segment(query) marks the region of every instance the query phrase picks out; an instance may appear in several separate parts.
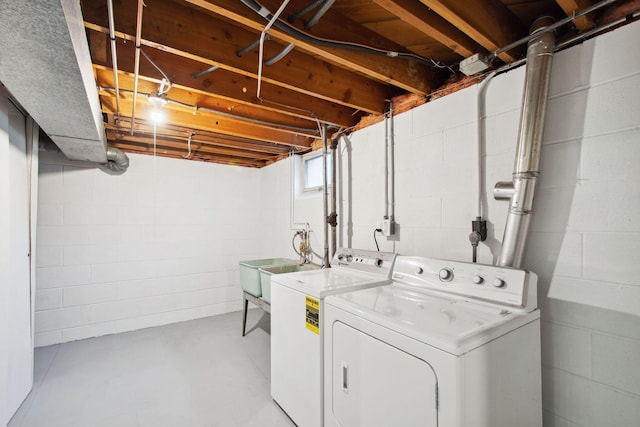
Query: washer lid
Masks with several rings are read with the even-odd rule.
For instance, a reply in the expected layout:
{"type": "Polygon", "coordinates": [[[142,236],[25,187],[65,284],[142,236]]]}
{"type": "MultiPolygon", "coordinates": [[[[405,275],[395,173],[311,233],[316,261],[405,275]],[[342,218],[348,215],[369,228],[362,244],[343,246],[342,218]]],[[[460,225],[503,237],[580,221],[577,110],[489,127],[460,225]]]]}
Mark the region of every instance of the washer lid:
{"type": "Polygon", "coordinates": [[[327,269],[306,271],[276,275],[272,276],[272,285],[279,284],[317,298],[323,298],[328,295],[360,289],[377,285],[390,283],[390,279],[378,274],[375,274],[349,270],[342,268],[329,268],[327,269]]]}
{"type": "Polygon", "coordinates": [[[326,304],[341,308],[373,322],[450,353],[460,355],[504,334],[539,317],[539,311],[527,314],[520,312],[513,312],[503,307],[471,301],[461,298],[447,297],[437,293],[416,292],[401,285],[394,284],[337,295],[327,299],[326,304]]]}

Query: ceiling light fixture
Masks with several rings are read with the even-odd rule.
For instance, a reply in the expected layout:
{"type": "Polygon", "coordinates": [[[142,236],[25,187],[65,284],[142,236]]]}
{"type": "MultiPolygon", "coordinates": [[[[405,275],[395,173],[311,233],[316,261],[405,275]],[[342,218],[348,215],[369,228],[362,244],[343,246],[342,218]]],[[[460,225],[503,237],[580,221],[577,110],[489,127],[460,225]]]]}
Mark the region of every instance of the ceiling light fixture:
{"type": "Polygon", "coordinates": [[[154,107],[155,108],[161,108],[165,105],[166,105],[168,101],[166,97],[166,93],[157,93],[153,94],[150,94],[147,96],[148,100],[154,107]]]}

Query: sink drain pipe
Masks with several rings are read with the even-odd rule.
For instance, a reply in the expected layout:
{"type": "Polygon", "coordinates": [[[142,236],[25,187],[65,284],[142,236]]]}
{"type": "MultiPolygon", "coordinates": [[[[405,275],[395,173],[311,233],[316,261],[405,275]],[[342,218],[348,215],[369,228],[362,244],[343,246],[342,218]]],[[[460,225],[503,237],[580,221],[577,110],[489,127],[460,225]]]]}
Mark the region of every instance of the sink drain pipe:
{"type": "Polygon", "coordinates": [[[497,183],[494,188],[494,199],[499,200],[508,200],[510,204],[501,249],[497,265],[508,267],[520,268],[524,252],[533,204],[535,187],[539,172],[545,116],[547,104],[552,60],[555,44],[555,34],[545,28],[553,24],[553,18],[542,17],[535,21],[531,28],[532,39],[528,42],[526,71],[513,176],[512,181],[497,183]]]}

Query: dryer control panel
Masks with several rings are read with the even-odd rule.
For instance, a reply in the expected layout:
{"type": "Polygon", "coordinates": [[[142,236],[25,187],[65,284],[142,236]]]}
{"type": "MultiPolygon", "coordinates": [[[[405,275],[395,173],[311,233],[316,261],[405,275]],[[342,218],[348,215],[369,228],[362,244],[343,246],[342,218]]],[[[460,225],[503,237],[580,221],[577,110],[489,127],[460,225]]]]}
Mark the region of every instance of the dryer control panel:
{"type": "Polygon", "coordinates": [[[537,308],[537,276],[529,271],[518,269],[473,263],[416,257],[398,256],[392,274],[392,279],[396,282],[417,288],[453,294],[458,296],[500,304],[531,311],[537,308]]]}
{"type": "Polygon", "coordinates": [[[385,277],[389,278],[397,255],[393,253],[380,252],[367,250],[347,248],[338,248],[331,264],[333,267],[366,272],[379,274],[385,277]]]}

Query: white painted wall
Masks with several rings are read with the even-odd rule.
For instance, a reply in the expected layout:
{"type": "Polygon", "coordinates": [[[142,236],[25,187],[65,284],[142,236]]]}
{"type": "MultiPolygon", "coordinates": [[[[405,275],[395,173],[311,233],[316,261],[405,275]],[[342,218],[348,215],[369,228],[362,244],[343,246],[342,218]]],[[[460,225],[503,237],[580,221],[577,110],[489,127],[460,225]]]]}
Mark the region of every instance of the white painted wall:
{"type": "MultiPolygon", "coordinates": [[[[550,99],[544,138],[541,172],[524,267],[539,274],[539,305],[542,311],[543,389],[545,427],[640,426],[640,299],[640,50],[633,48],[640,39],[640,23],[636,23],[559,53],[554,58],[550,99]]],[[[434,101],[396,117],[396,218],[399,224],[399,235],[392,239],[379,238],[381,249],[411,255],[466,260],[472,259],[468,236],[475,212],[473,171],[476,135],[476,86],[434,101]]],[[[375,249],[372,233],[384,214],[384,123],[351,134],[349,144],[341,143],[342,176],[340,217],[342,246],[375,249]]],[[[522,68],[494,78],[487,91],[486,201],[485,211],[489,221],[489,238],[480,248],[480,262],[493,262],[498,254],[507,212],[507,203],[492,200],[491,189],[497,180],[511,180],[524,73],[522,68]]],[[[273,188],[273,195],[263,195],[271,226],[278,230],[269,237],[285,239],[272,245],[285,248],[289,241],[287,217],[283,185],[287,180],[289,169],[288,160],[263,169],[264,188],[273,188]]],[[[318,237],[313,245],[318,252],[322,249],[322,219],[321,198],[296,201],[296,222],[310,222],[318,237]]]]}
{"type": "MultiPolygon", "coordinates": [[[[32,139],[27,139],[26,127],[27,121],[25,117],[10,101],[6,90],[0,85],[0,237],[0,309],[0,425],[6,425],[31,389],[33,378],[33,349],[31,320],[32,316],[31,297],[32,289],[30,256],[35,256],[30,249],[30,218],[33,218],[30,210],[30,166],[31,158],[27,153],[32,143],[32,139]]],[[[37,191],[37,180],[31,190],[37,191]]]]}
{"type": "Polygon", "coordinates": [[[38,236],[38,283],[35,326],[37,346],[126,331],[233,311],[241,309],[241,293],[238,280],[238,260],[262,257],[259,235],[261,231],[259,201],[260,170],[188,161],[129,154],[131,166],[123,175],[113,176],[85,165],[63,160],[61,155],[41,152],[38,236]]]}

